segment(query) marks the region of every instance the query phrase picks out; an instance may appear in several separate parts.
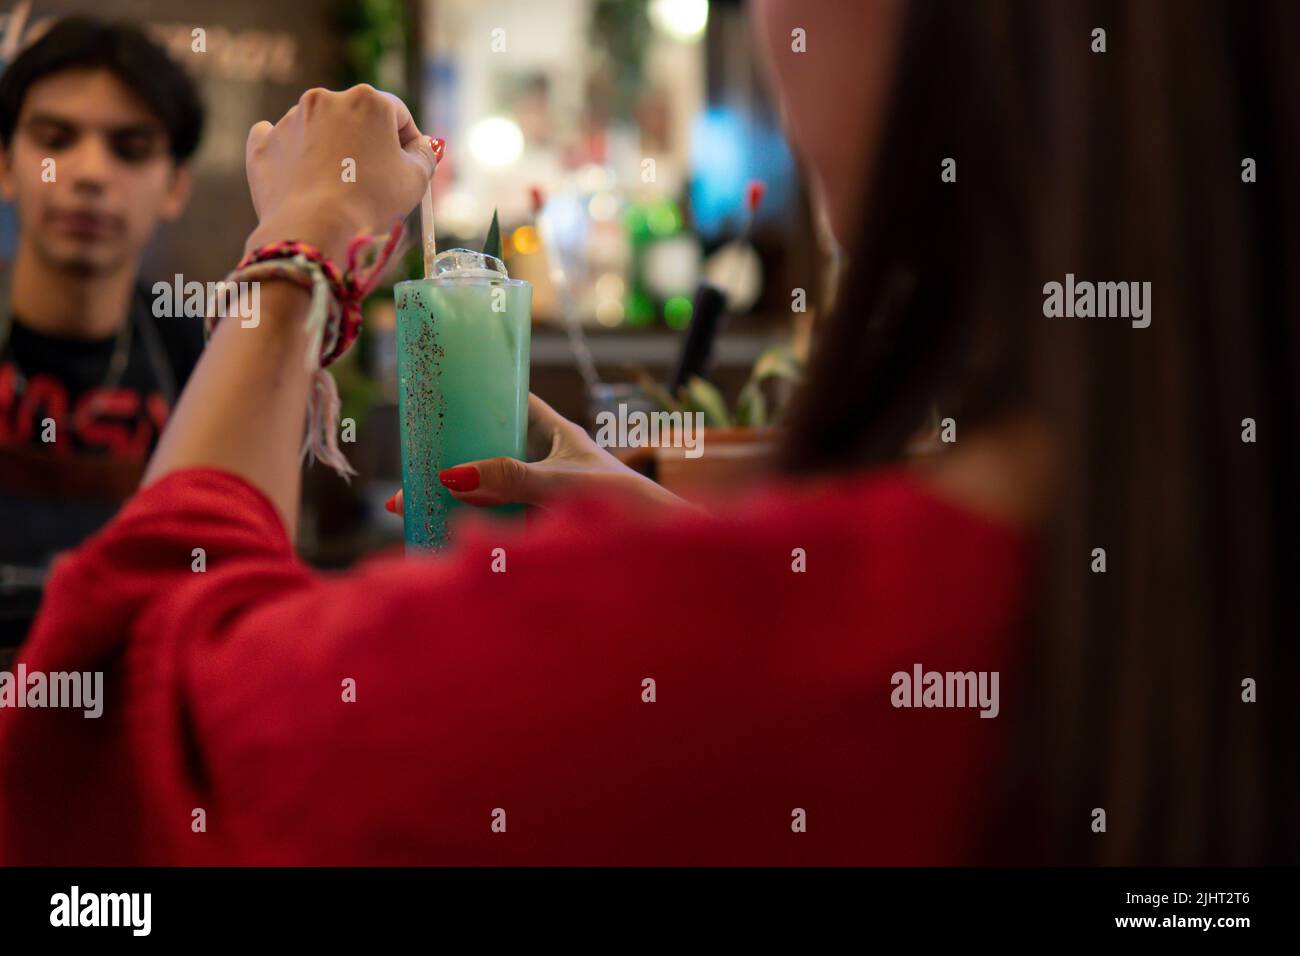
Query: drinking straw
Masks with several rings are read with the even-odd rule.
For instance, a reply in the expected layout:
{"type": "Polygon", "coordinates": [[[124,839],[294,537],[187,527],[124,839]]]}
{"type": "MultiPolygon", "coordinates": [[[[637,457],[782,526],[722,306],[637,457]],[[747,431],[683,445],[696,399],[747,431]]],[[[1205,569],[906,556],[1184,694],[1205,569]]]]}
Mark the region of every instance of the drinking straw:
{"type": "Polygon", "coordinates": [[[543,213],[544,199],[541,188],[534,186],[530,191],[535,221],[548,267],[549,277],[556,292],[571,352],[589,392],[601,382],[576,313],[576,305],[558,247],[554,242],[554,236],[549,217],[543,213]]]}
{"type": "MultiPolygon", "coordinates": [[[[425,279],[432,278],[433,261],[436,255],[436,242],[433,212],[432,177],[421,201],[421,228],[425,279]]],[[[429,137],[435,156],[435,173],[445,151],[445,141],[440,138],[429,137]]]]}

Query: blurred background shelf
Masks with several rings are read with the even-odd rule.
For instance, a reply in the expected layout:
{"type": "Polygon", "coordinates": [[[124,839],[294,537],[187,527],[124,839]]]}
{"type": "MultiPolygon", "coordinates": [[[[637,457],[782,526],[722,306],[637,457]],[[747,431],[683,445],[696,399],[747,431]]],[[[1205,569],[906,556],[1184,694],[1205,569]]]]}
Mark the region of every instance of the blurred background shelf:
{"type": "MultiPolygon", "coordinates": [[[[589,424],[590,400],[559,320],[563,299],[551,283],[549,264],[559,257],[570,279],[574,317],[584,330],[602,381],[633,382],[638,369],[661,382],[670,376],[681,351],[697,287],[704,279],[728,289],[729,307],[705,375],[732,404],[758,358],[769,345],[805,341],[825,289],[824,259],[806,188],[770,100],[741,0],[304,0],[291,4],[249,0],[113,0],[111,15],[136,22],[154,34],[198,80],[209,111],[205,134],[194,164],[194,199],[181,219],[163,230],[147,252],[143,279],[219,280],[237,259],[255,220],[244,175],[244,145],[250,125],[283,115],[310,86],[338,89],[363,81],[402,96],[425,131],[446,138],[449,150],[433,182],[439,247],[481,248],[493,210],[499,210],[503,256],[512,275],[534,283],[531,388],[565,416],[589,424]],[[764,202],[742,243],[746,187],[754,179],[766,184],[764,202]],[[544,244],[536,217],[534,190],[542,197],[552,242],[544,244]],[[206,51],[195,53],[193,30],[205,30],[206,51]]],[[[360,473],[350,485],[320,467],[307,471],[301,550],[308,561],[343,565],[398,539],[400,524],[382,505],[395,488],[399,465],[391,284],[421,270],[416,248],[366,304],[367,319],[356,348],[333,368],[356,441],[342,447],[360,473]]],[[[103,0],[15,0],[0,7],[0,61],[11,56],[60,14],[105,14],[103,0]]],[[[12,254],[16,231],[12,209],[0,203],[0,260],[12,254]]]]}
{"type": "MultiPolygon", "coordinates": [[[[604,370],[635,363],[647,368],[662,368],[670,366],[676,361],[681,347],[681,334],[671,332],[588,332],[587,340],[594,362],[604,370]]],[[[747,372],[764,349],[789,336],[784,328],[780,333],[733,332],[722,335],[714,350],[714,365],[719,368],[743,367],[747,372]]],[[[572,369],[573,363],[566,334],[557,330],[533,329],[532,366],[535,372],[542,368],[560,367],[572,369]]]]}

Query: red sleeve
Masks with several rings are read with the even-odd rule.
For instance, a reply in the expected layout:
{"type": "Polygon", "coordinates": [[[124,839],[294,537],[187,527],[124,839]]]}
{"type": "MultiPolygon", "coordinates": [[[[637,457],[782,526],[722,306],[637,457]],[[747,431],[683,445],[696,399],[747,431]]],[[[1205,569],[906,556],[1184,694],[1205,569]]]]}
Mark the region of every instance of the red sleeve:
{"type": "MultiPolygon", "coordinates": [[[[528,534],[485,525],[468,534],[451,559],[379,559],[348,575],[320,576],[299,565],[268,500],[237,477],[210,470],[172,475],[143,492],[108,530],[58,567],[29,660],[49,667],[97,661],[113,674],[105,722],[94,727],[99,769],[72,775],[40,746],[86,746],[82,722],[11,721],[0,735],[0,770],[35,775],[33,795],[61,783],[103,787],[101,810],[123,814],[117,839],[33,797],[20,808],[79,837],[63,848],[69,859],[165,862],[510,864],[944,862],[959,858],[984,808],[976,795],[996,749],[999,722],[968,713],[903,711],[890,707],[890,673],[918,662],[1003,669],[1017,605],[1014,540],[886,484],[877,494],[874,538],[865,540],[844,495],[803,509],[775,503],[728,522],[685,516],[648,526],[610,511],[598,536],[581,537],[563,523],[528,534]],[[811,573],[791,573],[794,547],[806,549],[811,573]],[[935,581],[946,581],[951,607],[932,601],[935,581]],[[208,570],[192,571],[194,548],[204,548],[208,570]]],[[[0,822],[8,831],[17,798],[6,784],[0,822]]]]}
{"type": "Polygon", "coordinates": [[[13,708],[0,711],[0,861],[107,864],[166,859],[167,855],[149,822],[152,814],[172,815],[201,805],[191,762],[196,744],[187,724],[192,712],[187,683],[206,639],[220,635],[247,607],[272,595],[311,585],[314,576],[297,561],[278,514],[265,495],[232,474],[197,469],[173,474],[138,493],[105,529],[55,562],[35,626],[14,663],[28,672],[100,675],[102,715],[89,719],[77,710],[13,708]]]}

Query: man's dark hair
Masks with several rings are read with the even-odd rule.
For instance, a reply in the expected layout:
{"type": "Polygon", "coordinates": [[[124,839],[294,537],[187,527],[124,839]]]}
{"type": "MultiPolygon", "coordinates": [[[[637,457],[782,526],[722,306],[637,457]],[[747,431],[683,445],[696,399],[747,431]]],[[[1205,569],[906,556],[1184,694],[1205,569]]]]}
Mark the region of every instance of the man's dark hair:
{"type": "Polygon", "coordinates": [[[147,104],[168,132],[170,154],[177,163],[190,159],[199,144],[204,116],[203,105],[194,81],[160,46],[135,26],[83,17],[71,17],[58,22],[14,59],[0,78],[0,142],[9,148],[26,93],[36,81],[69,70],[108,70],[147,104]]]}

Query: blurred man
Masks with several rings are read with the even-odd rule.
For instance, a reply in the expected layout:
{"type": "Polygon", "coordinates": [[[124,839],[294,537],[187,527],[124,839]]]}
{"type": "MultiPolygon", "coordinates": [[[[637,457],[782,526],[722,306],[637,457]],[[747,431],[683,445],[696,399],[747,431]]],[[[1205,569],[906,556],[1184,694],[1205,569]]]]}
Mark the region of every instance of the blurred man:
{"type": "Polygon", "coordinates": [[[160,224],[180,216],[191,190],[190,162],[200,138],[204,111],[194,83],[164,51],[135,28],[79,18],[61,21],[17,57],[0,79],[0,182],[5,198],[15,203],[20,223],[16,257],[0,274],[0,574],[0,648],[21,638],[39,595],[39,586],[53,554],[77,543],[105,522],[137,485],[146,460],[203,345],[198,319],[153,317],[149,293],[138,277],[143,253],[160,224]]]}

